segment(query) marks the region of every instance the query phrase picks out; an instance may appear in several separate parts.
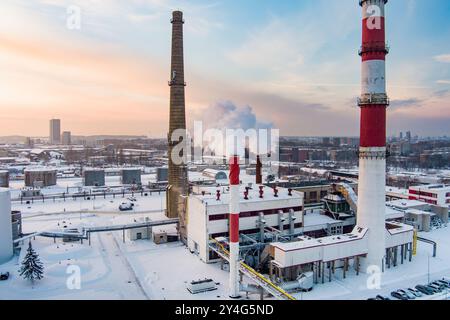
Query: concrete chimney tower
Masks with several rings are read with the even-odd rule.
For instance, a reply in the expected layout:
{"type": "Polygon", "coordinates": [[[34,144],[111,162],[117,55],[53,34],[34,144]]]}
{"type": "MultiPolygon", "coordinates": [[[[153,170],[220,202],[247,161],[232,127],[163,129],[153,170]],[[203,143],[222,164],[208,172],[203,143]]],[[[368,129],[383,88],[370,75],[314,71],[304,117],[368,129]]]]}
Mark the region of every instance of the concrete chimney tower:
{"type": "Polygon", "coordinates": [[[262,184],[262,165],[259,154],[258,156],[257,154],[256,172],[256,184],[262,184]]]}
{"type": "Polygon", "coordinates": [[[186,84],[184,78],[183,27],[184,21],[182,11],[174,11],[172,19],[172,42],[171,69],[169,85],[170,87],[170,115],[168,141],[169,170],[168,175],[169,184],[166,199],[167,217],[172,218],[180,217],[180,231],[181,239],[184,243],[186,239],[186,204],[188,192],[188,182],[186,161],[180,162],[180,158],[186,160],[187,146],[186,140],[182,138],[172,142],[172,136],[175,131],[184,130],[184,135],[186,131],[185,102],[185,88],[186,84]],[[173,150],[180,150],[180,146],[184,152],[172,154],[173,150]]]}
{"type": "Polygon", "coordinates": [[[388,53],[385,38],[385,5],[388,0],[359,0],[363,12],[362,35],[362,45],[360,52],[362,59],[362,91],[358,103],[361,109],[360,138],[359,167],[358,202],[357,225],[368,229],[369,244],[367,257],[362,262],[362,270],[365,272],[369,266],[376,266],[382,269],[385,253],[385,207],[386,163],[386,113],[389,101],[386,91],[385,64],[385,58],[388,53]]]}
{"type": "Polygon", "coordinates": [[[230,292],[229,296],[234,299],[240,298],[239,283],[239,228],[240,206],[240,196],[239,192],[240,180],[240,175],[239,156],[232,156],[229,163],[230,167],[229,182],[230,180],[230,196],[229,209],[230,207],[229,222],[230,248],[230,258],[229,262],[230,270],[230,276],[229,280],[230,292]]]}

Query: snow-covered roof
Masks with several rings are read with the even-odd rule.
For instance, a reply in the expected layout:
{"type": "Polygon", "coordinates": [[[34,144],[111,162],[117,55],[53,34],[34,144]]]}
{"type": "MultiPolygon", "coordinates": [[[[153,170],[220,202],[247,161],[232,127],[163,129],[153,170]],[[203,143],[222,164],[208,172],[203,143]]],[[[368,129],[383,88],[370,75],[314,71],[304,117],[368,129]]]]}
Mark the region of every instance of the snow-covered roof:
{"type": "Polygon", "coordinates": [[[56,172],[57,170],[56,168],[42,167],[29,167],[24,170],[24,172],[56,172]]]}
{"type": "MultiPolygon", "coordinates": [[[[297,199],[303,199],[303,193],[292,191],[292,195],[290,197],[289,194],[288,189],[282,188],[278,188],[278,197],[275,197],[273,189],[266,186],[263,186],[264,193],[262,198],[260,198],[259,193],[259,185],[254,185],[252,189],[249,189],[248,200],[244,199],[244,193],[246,190],[244,185],[240,185],[240,202],[245,203],[286,200],[297,199]]],[[[199,194],[191,196],[207,203],[209,207],[210,206],[229,204],[230,200],[230,194],[227,187],[201,187],[199,192],[206,191],[205,195],[199,194]],[[217,201],[216,194],[216,190],[220,190],[221,194],[219,202],[217,201]]]]}
{"type": "Polygon", "coordinates": [[[419,206],[422,206],[426,203],[416,200],[398,199],[400,200],[396,200],[392,201],[386,203],[389,207],[393,207],[405,210],[406,209],[419,206]]]}

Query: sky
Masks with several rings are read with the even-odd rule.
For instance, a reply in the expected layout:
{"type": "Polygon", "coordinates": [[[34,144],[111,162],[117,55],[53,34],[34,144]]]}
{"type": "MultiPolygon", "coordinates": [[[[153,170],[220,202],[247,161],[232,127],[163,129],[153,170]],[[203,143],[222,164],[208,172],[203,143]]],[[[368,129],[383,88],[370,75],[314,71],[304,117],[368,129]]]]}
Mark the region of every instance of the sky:
{"type": "MultiPolygon", "coordinates": [[[[280,130],[280,135],[325,136],[355,136],[359,134],[359,111],[355,103],[360,91],[360,58],[357,53],[361,40],[361,9],[356,0],[126,0],[1,0],[0,5],[0,135],[47,136],[50,118],[62,119],[62,129],[76,135],[113,134],[146,135],[152,137],[165,137],[168,130],[171,23],[171,11],[175,9],[184,11],[185,32],[186,103],[188,126],[195,120],[202,120],[214,126],[224,126],[223,118],[233,119],[229,124],[247,127],[269,125],[280,130]],[[80,12],[79,28],[74,28],[74,13],[80,12]],[[222,117],[220,112],[229,112],[222,117]]],[[[389,0],[386,11],[387,37],[391,51],[387,58],[388,94],[392,102],[388,115],[388,135],[410,130],[415,134],[427,136],[450,135],[450,0],[389,0]]]]}

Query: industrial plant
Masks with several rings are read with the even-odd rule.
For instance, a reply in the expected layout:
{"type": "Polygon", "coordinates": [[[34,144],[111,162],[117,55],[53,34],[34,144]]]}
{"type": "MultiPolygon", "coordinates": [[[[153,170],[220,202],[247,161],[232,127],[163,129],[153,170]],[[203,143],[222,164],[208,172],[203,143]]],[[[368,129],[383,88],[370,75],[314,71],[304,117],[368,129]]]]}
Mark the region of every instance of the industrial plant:
{"type": "Polygon", "coordinates": [[[388,161],[392,154],[386,129],[387,113],[390,103],[386,88],[387,78],[385,61],[390,50],[386,43],[386,15],[388,0],[359,0],[362,11],[361,92],[351,112],[360,112],[360,136],[304,144],[282,136],[277,153],[255,151],[245,142],[245,151],[202,157],[201,161],[192,160],[186,121],[186,93],[184,49],[184,17],[181,11],[172,12],[171,64],[169,72],[168,131],[167,139],[124,138],[120,139],[105,138],[99,143],[80,143],[66,130],[61,136],[60,119],[51,119],[49,140],[0,145],[5,153],[0,162],[0,299],[137,299],[166,300],[360,300],[364,299],[447,300],[450,283],[450,252],[447,245],[450,202],[450,167],[435,169],[407,181],[400,178],[404,175],[412,177],[414,173],[390,170],[388,161]],[[28,287],[17,270],[30,245],[40,255],[43,265],[43,279],[28,287]],[[72,289],[65,281],[74,269],[80,274],[80,288],[72,289]],[[379,276],[380,283],[368,288],[368,277],[379,276]],[[326,161],[320,157],[328,152],[326,161]]]}

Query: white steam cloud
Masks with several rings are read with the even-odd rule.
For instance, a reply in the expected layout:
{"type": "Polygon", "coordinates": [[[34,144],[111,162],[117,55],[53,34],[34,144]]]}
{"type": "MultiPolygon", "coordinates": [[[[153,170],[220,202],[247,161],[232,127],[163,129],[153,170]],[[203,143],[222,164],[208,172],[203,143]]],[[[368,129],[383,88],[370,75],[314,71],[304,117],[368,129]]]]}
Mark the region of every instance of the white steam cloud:
{"type": "Polygon", "coordinates": [[[238,106],[231,101],[219,101],[204,110],[200,118],[205,128],[232,129],[241,129],[245,130],[252,129],[269,129],[273,127],[273,123],[269,122],[259,121],[251,106],[248,105],[244,106],[238,106]]]}

